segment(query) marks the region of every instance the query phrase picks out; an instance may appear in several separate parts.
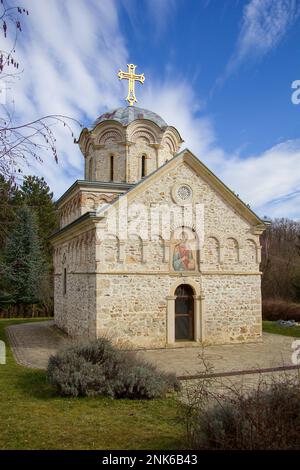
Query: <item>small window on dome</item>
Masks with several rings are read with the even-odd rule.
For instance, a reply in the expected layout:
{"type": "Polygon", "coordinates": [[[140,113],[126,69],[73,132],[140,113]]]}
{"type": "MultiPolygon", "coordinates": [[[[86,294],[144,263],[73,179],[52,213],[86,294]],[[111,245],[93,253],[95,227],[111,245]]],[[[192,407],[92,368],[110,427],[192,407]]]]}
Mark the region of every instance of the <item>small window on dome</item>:
{"type": "Polygon", "coordinates": [[[67,291],[67,271],[65,267],[63,270],[63,294],[66,295],[67,291]]]}
{"type": "Polygon", "coordinates": [[[144,155],[142,155],[141,164],[141,176],[142,178],[146,176],[146,156],[144,155]]]}
{"type": "Polygon", "coordinates": [[[110,157],[110,180],[113,181],[114,179],[114,157],[112,154],[110,157]]]}
{"type": "Polygon", "coordinates": [[[91,181],[93,178],[93,159],[91,156],[88,162],[88,179],[91,181]]]}

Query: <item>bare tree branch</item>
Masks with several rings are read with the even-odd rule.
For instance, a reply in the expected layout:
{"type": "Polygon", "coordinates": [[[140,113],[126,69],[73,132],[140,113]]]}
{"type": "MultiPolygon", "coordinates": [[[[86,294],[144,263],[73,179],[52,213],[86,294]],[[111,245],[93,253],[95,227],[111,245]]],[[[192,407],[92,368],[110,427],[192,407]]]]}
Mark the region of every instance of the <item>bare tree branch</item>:
{"type": "MultiPolygon", "coordinates": [[[[0,173],[6,178],[15,178],[16,174],[22,173],[22,168],[33,160],[42,162],[42,154],[49,152],[57,163],[58,159],[55,134],[53,129],[55,125],[61,125],[69,131],[72,139],[74,136],[71,124],[81,125],[76,119],[59,114],[51,114],[23,123],[19,123],[16,117],[14,101],[13,100],[9,107],[4,104],[0,105],[0,173]]],[[[2,25],[3,34],[5,38],[12,37],[12,45],[8,52],[0,49],[0,81],[9,78],[14,79],[20,75],[19,65],[14,56],[18,35],[22,31],[21,20],[21,16],[28,15],[28,10],[19,6],[11,6],[7,0],[0,0],[0,29],[2,25]],[[9,67],[11,72],[6,72],[9,67]]]]}

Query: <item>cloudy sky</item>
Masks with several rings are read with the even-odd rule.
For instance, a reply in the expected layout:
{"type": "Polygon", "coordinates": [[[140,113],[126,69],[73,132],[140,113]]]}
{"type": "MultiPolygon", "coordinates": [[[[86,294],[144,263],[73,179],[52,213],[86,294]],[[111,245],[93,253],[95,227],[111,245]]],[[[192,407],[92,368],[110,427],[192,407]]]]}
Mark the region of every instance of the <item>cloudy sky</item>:
{"type": "MultiPolygon", "coordinates": [[[[300,0],[30,0],[22,0],[22,5],[29,9],[30,15],[24,18],[17,46],[17,54],[23,70],[19,80],[8,89],[8,99],[14,98],[17,115],[20,122],[51,113],[70,115],[88,127],[102,112],[125,105],[126,84],[118,80],[117,72],[120,67],[125,71],[128,62],[138,64],[137,72],[145,72],[146,80],[143,86],[137,85],[138,106],[156,111],[171,125],[177,127],[185,141],[182,147],[188,147],[246,202],[261,216],[300,218],[300,106],[292,103],[292,82],[300,79],[300,0]]],[[[50,155],[45,155],[43,165],[33,164],[28,172],[43,175],[58,198],[77,179],[83,179],[83,158],[70,136],[63,128],[56,127],[59,159],[56,165],[50,155]]],[[[74,125],[77,136],[81,130],[74,125]]]]}

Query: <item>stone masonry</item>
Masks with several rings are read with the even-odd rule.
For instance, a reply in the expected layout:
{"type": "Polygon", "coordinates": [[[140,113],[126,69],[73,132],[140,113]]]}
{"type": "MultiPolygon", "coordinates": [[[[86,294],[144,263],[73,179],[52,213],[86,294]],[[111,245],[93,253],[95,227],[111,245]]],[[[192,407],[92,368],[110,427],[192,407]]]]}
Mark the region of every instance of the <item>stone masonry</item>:
{"type": "Polygon", "coordinates": [[[92,130],[84,129],[78,143],[85,156],[85,180],[77,182],[57,201],[61,217],[61,230],[52,236],[54,256],[54,273],[55,321],[58,326],[72,336],[95,338],[102,335],[107,335],[117,341],[141,348],[154,348],[201,344],[215,344],[259,341],[261,337],[260,236],[265,227],[262,221],[188,150],[177,153],[182,140],[178,132],[153,113],[137,108],[131,115],[123,108],[98,119],[92,130]],[[183,284],[190,286],[193,293],[191,302],[193,329],[193,336],[184,342],[176,340],[177,288],[183,284]],[[188,236],[188,251],[192,264],[179,271],[174,268],[174,253],[183,245],[178,233],[188,236]],[[143,155],[146,160],[142,176],[141,159],[143,155]],[[153,234],[154,220],[159,230],[153,234]]]}

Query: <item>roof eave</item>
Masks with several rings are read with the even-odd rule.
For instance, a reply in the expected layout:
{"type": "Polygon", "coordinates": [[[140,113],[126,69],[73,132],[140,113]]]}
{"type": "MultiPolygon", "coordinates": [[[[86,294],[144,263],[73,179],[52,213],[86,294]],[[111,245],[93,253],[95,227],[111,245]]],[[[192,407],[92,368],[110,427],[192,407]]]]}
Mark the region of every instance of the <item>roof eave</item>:
{"type": "Polygon", "coordinates": [[[59,230],[53,233],[48,239],[52,244],[59,239],[65,237],[63,236],[67,233],[71,234],[71,233],[75,229],[80,227],[89,226],[89,225],[93,226],[98,222],[104,218],[103,216],[97,216],[97,213],[93,211],[94,212],[88,212],[84,214],[59,230]]]}

